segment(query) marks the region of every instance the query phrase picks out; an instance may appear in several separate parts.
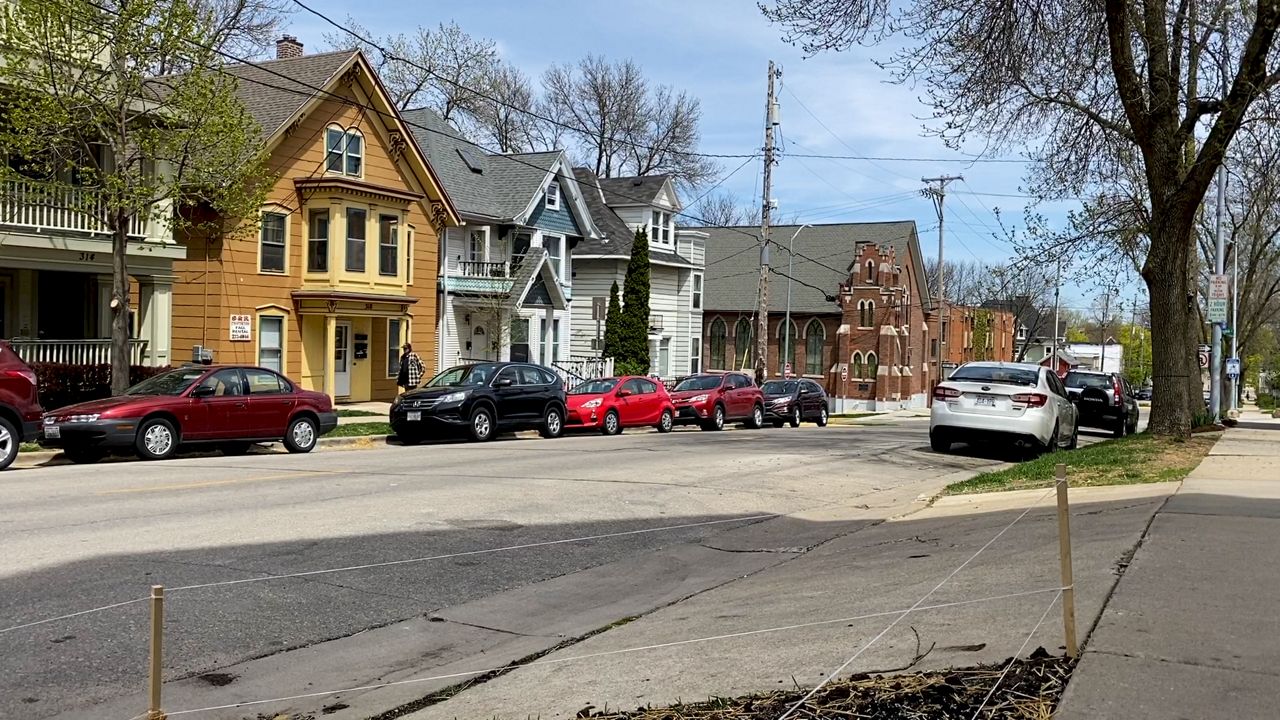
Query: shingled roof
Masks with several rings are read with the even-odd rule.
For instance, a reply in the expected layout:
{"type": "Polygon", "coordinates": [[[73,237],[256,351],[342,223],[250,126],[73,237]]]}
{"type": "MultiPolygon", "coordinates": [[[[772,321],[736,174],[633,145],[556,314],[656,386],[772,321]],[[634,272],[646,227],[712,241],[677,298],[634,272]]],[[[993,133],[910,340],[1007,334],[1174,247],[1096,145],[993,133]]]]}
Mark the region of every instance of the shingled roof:
{"type": "Polygon", "coordinates": [[[228,65],[221,70],[238,78],[237,95],[260,126],[264,140],[271,137],[302,107],[320,93],[315,88],[323,88],[353,60],[358,52],[354,50],[337,51],[247,64],[228,65]]]}
{"type": "Polygon", "coordinates": [[[664,185],[670,177],[669,175],[642,176],[607,178],[599,178],[599,185],[607,204],[614,207],[652,204],[664,185]]]}
{"type": "MultiPolygon", "coordinates": [[[[574,173],[594,222],[603,234],[602,238],[586,239],[573,249],[576,256],[630,257],[635,235],[611,207],[607,199],[611,195],[604,189],[607,184],[622,185],[625,180],[629,187],[631,178],[601,179],[589,168],[575,168],[574,173]]],[[[692,262],[677,253],[661,250],[650,245],[650,262],[694,266],[692,262]]],[[[662,188],[667,176],[659,176],[654,192],[647,196],[652,200],[662,188]]],[[[622,204],[636,205],[640,204],[629,192],[622,204]]],[[[634,197],[644,197],[646,193],[639,193],[634,197]]]]}
{"type": "MultiPolygon", "coordinates": [[[[791,308],[794,313],[840,313],[839,307],[825,296],[837,294],[841,284],[849,279],[849,268],[864,243],[892,246],[901,262],[910,255],[921,273],[924,267],[914,221],[822,224],[805,227],[794,239],[795,256],[791,274],[795,281],[791,285],[791,308]]],[[[756,310],[760,259],[758,249],[760,229],[757,225],[727,228],[699,228],[710,235],[706,241],[705,312],[752,312],[756,310]]],[[[787,274],[788,258],[786,246],[801,225],[784,225],[771,228],[771,238],[776,244],[771,247],[771,262],[774,269],[787,274]]],[[[771,278],[769,305],[771,312],[784,312],[787,303],[786,278],[775,273],[771,278]]],[[[916,290],[922,296],[924,287],[916,290]]]]}

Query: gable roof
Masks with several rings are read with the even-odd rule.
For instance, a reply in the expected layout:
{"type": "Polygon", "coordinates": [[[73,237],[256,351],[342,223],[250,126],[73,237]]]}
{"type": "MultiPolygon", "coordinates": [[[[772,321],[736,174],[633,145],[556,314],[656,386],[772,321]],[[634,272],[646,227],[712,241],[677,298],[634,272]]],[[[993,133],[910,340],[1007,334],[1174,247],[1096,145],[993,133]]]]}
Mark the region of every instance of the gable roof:
{"type": "MultiPolygon", "coordinates": [[[[589,212],[603,236],[599,238],[585,240],[573,249],[576,256],[591,256],[629,258],[634,244],[634,232],[615,212],[608,201],[610,194],[606,192],[604,186],[614,180],[630,180],[630,178],[601,179],[589,168],[578,167],[573,170],[589,212]]],[[[696,266],[692,262],[677,253],[656,248],[650,244],[650,261],[678,265],[696,266]]],[[[641,204],[628,192],[625,204],[633,206],[641,204]]],[[[656,186],[660,192],[664,183],[660,183],[656,186]]],[[[637,198],[644,194],[638,193],[637,198]]]]}
{"type": "Polygon", "coordinates": [[[641,176],[605,178],[599,178],[600,188],[604,196],[606,204],[613,206],[628,206],[652,204],[663,189],[670,177],[669,175],[641,176]]]}
{"type": "MultiPolygon", "coordinates": [[[[924,267],[914,221],[892,221],[888,222],[817,224],[806,227],[797,234],[798,225],[772,226],[771,237],[776,244],[770,249],[773,267],[785,273],[789,260],[786,247],[793,235],[795,256],[792,267],[791,306],[793,312],[840,314],[840,308],[824,296],[838,294],[841,284],[848,281],[850,273],[847,268],[856,260],[863,244],[891,245],[901,264],[910,256],[915,267],[913,298],[927,298],[921,275],[924,267]]],[[[760,231],[758,226],[699,228],[707,233],[704,312],[722,311],[751,313],[756,310],[760,260],[758,250],[760,231]]],[[[787,306],[786,278],[775,273],[770,279],[769,312],[783,312],[787,306]]]]}
{"type": "Polygon", "coordinates": [[[326,88],[330,82],[345,71],[359,54],[353,50],[342,50],[332,52],[245,64],[226,65],[222,70],[242,81],[238,85],[237,94],[248,110],[261,127],[264,141],[274,136],[309,102],[322,94],[315,88],[326,88]]]}

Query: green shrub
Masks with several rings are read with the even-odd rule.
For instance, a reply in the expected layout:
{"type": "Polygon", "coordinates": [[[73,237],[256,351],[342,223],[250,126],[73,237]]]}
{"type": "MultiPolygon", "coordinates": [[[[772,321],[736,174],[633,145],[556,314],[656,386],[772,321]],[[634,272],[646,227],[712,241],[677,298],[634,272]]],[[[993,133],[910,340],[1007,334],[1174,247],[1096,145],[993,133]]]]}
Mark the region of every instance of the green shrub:
{"type": "MultiPolygon", "coordinates": [[[[37,376],[39,397],[44,410],[52,410],[82,402],[111,397],[111,370],[109,364],[71,364],[35,363],[30,365],[37,376]]],[[[170,369],[166,367],[131,366],[129,384],[131,385],[170,369]]]]}
{"type": "Polygon", "coordinates": [[[1269,393],[1258,394],[1257,400],[1257,404],[1260,410],[1267,411],[1271,411],[1275,409],[1276,405],[1275,397],[1269,393]]]}

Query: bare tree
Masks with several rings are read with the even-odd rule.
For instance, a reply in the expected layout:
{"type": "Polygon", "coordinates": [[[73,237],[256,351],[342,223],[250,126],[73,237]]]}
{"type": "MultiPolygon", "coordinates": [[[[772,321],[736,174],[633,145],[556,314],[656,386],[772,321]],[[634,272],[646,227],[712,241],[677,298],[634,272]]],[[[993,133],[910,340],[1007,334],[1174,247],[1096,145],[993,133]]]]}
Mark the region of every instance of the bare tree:
{"type": "MultiPolygon", "coordinates": [[[[220,65],[230,56],[252,60],[262,57],[274,44],[293,6],[288,0],[188,0],[187,5],[207,30],[207,35],[200,39],[201,43],[212,50],[220,65]]],[[[153,67],[147,69],[157,76],[191,71],[188,43],[175,43],[156,54],[153,67]]]]}
{"type": "Polygon", "coordinates": [[[987,139],[995,151],[1028,145],[1036,164],[1029,177],[1045,194],[1105,194],[1114,184],[1110,171],[1128,154],[1142,171],[1134,188],[1144,210],[1139,228],[1150,244],[1140,267],[1149,292],[1152,321],[1154,399],[1150,427],[1157,434],[1183,436],[1191,431],[1192,378],[1199,375],[1191,345],[1201,331],[1195,314],[1194,231],[1197,210],[1230,144],[1254,102],[1273,91],[1280,79],[1273,55],[1280,22],[1280,0],[1257,0],[1229,13],[1227,0],[1091,0],[1065,3],[1054,0],[915,0],[898,4],[882,0],[772,0],[761,7],[810,52],[845,49],[857,42],[879,42],[893,37],[899,49],[885,63],[899,81],[923,83],[940,124],[932,130],[954,144],[976,135],[987,139]]]}
{"type": "Polygon", "coordinates": [[[761,220],[761,209],[759,205],[743,202],[730,193],[723,192],[708,195],[699,200],[690,211],[689,223],[693,225],[716,227],[725,227],[759,225],[761,220]]]}
{"type": "MultiPolygon", "coordinates": [[[[992,281],[992,267],[975,261],[944,261],[943,275],[948,303],[964,306],[978,306],[994,297],[995,286],[992,281]]],[[[929,280],[931,294],[936,294],[936,284],[939,276],[937,258],[930,258],[926,263],[926,276],[929,280]]]]}
{"type": "Polygon", "coordinates": [[[479,99],[471,110],[478,140],[499,152],[507,153],[522,152],[534,149],[536,131],[533,126],[537,121],[534,117],[537,101],[532,85],[527,75],[509,63],[499,62],[489,79],[487,97],[479,99]]]}
{"type": "Polygon", "coordinates": [[[677,92],[669,86],[658,86],[647,100],[643,120],[644,124],[628,149],[631,155],[630,170],[638,175],[674,174],[690,186],[699,186],[713,179],[719,172],[719,166],[710,159],[687,152],[697,148],[700,138],[699,126],[701,113],[699,101],[683,91],[677,92]]]}

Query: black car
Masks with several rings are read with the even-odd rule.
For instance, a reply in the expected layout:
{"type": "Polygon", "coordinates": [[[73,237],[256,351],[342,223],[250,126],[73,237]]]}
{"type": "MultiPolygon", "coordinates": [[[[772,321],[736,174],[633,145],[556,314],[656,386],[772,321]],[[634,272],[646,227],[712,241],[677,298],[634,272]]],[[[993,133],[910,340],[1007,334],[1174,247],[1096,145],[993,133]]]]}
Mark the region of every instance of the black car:
{"type": "Polygon", "coordinates": [[[771,422],[776,429],[788,423],[793,427],[798,427],[802,421],[811,421],[821,426],[827,426],[829,410],[826,394],[822,387],[810,380],[773,380],[765,382],[762,386],[765,402],[765,420],[771,422]]]}
{"type": "Polygon", "coordinates": [[[413,444],[434,436],[463,433],[478,441],[489,441],[497,432],[536,429],[546,438],[558,437],[564,432],[566,393],[560,377],[547,368],[533,364],[495,362],[471,364],[453,367],[440,373],[421,386],[398,397],[391,406],[390,421],[396,436],[404,443],[413,444]]]}
{"type": "Polygon", "coordinates": [[[1063,379],[1070,400],[1077,406],[1079,426],[1110,430],[1116,438],[1136,432],[1139,422],[1139,407],[1130,384],[1117,373],[1084,370],[1070,370],[1063,379]]]}

